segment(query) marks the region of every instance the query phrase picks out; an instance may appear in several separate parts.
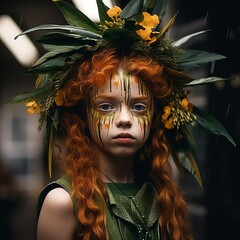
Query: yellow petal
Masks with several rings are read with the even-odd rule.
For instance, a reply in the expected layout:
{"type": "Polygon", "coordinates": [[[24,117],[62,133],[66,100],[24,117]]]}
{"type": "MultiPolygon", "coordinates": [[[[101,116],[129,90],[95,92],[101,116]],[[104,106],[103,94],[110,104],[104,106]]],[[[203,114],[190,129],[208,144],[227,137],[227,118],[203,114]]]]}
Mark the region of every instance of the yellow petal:
{"type": "Polygon", "coordinates": [[[184,99],[182,99],[181,103],[180,101],[181,106],[185,109],[187,109],[188,105],[188,101],[185,97],[184,99]]]}
{"type": "Polygon", "coordinates": [[[147,12],[143,12],[143,20],[137,24],[139,24],[139,25],[144,27],[145,28],[152,28],[156,27],[159,23],[160,22],[158,16],[156,14],[152,15],[151,15],[147,12]]]}
{"type": "Polygon", "coordinates": [[[151,40],[150,36],[151,32],[151,29],[149,28],[145,28],[147,29],[140,29],[135,32],[139,35],[139,36],[145,40],[151,40]]]}
{"type": "Polygon", "coordinates": [[[171,111],[171,107],[169,106],[165,106],[164,109],[165,114],[166,113],[170,113],[171,111]]]}
{"type": "Polygon", "coordinates": [[[169,117],[170,113],[169,112],[165,112],[162,116],[162,120],[165,120],[169,117]]]}
{"type": "Polygon", "coordinates": [[[32,108],[28,108],[27,110],[28,114],[33,115],[35,113],[35,109],[31,107],[32,108]]]}
{"type": "Polygon", "coordinates": [[[149,45],[157,40],[157,37],[155,36],[154,35],[148,43],[149,45]]]}
{"type": "Polygon", "coordinates": [[[26,103],[26,105],[24,106],[31,107],[35,104],[35,101],[33,101],[26,103]]]}
{"type": "Polygon", "coordinates": [[[117,7],[119,6],[114,6],[114,7],[108,10],[107,13],[109,17],[113,19],[113,18],[117,18],[120,14],[122,12],[121,8],[117,7]]]}
{"type": "Polygon", "coordinates": [[[172,129],[173,128],[172,121],[174,119],[170,118],[165,124],[166,125],[164,125],[166,129],[172,129]]]}
{"type": "Polygon", "coordinates": [[[27,108],[28,106],[27,112],[32,115],[32,114],[37,113],[41,112],[40,111],[40,106],[37,102],[33,101],[26,103],[27,108]]]}

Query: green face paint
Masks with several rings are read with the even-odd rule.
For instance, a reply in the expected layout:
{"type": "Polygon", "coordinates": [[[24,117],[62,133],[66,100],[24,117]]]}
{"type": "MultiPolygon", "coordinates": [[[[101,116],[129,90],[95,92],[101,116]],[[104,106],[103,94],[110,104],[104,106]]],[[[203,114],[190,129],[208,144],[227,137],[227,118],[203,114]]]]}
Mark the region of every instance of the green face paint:
{"type": "Polygon", "coordinates": [[[93,129],[93,135],[94,133],[103,145],[102,132],[104,132],[108,138],[109,134],[109,131],[116,126],[118,119],[124,118],[120,121],[129,121],[131,125],[138,125],[138,129],[142,132],[142,138],[144,139],[149,131],[152,119],[152,98],[148,89],[142,81],[134,76],[123,71],[119,71],[101,86],[96,87],[92,93],[89,103],[88,108],[88,112],[90,116],[91,125],[93,129]]]}

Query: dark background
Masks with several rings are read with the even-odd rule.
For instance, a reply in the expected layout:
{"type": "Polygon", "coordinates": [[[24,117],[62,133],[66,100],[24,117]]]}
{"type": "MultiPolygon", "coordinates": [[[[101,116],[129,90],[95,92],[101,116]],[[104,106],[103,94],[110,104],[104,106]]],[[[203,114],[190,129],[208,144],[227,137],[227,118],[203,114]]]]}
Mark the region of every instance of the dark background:
{"type": "MultiPolygon", "coordinates": [[[[239,40],[240,22],[237,4],[236,0],[210,0],[194,1],[186,0],[176,1],[171,0],[168,11],[169,18],[179,9],[178,17],[170,33],[173,38],[177,39],[187,34],[208,29],[212,30],[187,43],[189,48],[207,50],[224,55],[228,58],[207,66],[199,71],[193,72],[194,76],[205,76],[213,75],[233,79],[226,82],[214,84],[192,91],[193,99],[214,116],[223,124],[237,143],[237,147],[235,147],[222,137],[210,136],[200,131],[196,131],[199,154],[203,170],[204,182],[204,189],[200,188],[190,176],[178,178],[188,201],[192,226],[196,240],[237,239],[240,220],[240,182],[238,178],[240,167],[240,109],[239,105],[240,101],[240,49],[239,40]]],[[[45,145],[42,135],[39,135],[38,141],[43,147],[43,154],[36,154],[33,166],[37,169],[29,168],[26,160],[18,159],[23,164],[8,164],[11,159],[0,153],[0,240],[30,240],[35,239],[35,204],[40,189],[50,180],[47,173],[47,161],[44,153],[45,145]],[[34,174],[40,174],[39,181],[32,181],[34,174]],[[28,181],[21,181],[22,176],[30,176],[28,181]],[[7,186],[8,192],[4,194],[2,186],[7,186]]],[[[20,65],[0,40],[0,108],[1,130],[10,124],[5,120],[6,112],[13,107],[6,105],[6,101],[17,94],[30,89],[34,86],[35,78],[25,74],[27,68],[20,65]]],[[[17,1],[9,0],[0,2],[0,15],[8,14],[19,24],[22,30],[26,30],[37,25],[49,23],[64,24],[65,21],[54,3],[49,0],[21,0],[17,1]]],[[[16,136],[16,131],[21,133],[26,127],[21,119],[15,119],[12,129],[16,136]]],[[[42,33],[34,32],[28,35],[34,41],[42,33]]],[[[1,136],[0,147],[4,146],[5,136],[1,136]]],[[[36,44],[40,54],[44,53],[42,47],[36,44]]],[[[119,7],[128,2],[124,0],[118,2],[119,7]]],[[[21,107],[14,107],[18,111],[22,111],[21,107]]]]}

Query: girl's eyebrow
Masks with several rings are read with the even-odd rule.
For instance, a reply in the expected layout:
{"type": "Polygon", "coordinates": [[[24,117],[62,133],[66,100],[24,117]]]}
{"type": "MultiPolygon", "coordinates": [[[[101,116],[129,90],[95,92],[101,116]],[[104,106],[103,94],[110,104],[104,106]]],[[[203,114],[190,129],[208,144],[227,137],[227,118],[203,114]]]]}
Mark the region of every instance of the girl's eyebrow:
{"type": "MultiPolygon", "coordinates": [[[[115,98],[116,97],[112,96],[101,94],[102,95],[97,95],[95,98],[95,100],[100,99],[114,100],[115,98]]],[[[130,97],[130,100],[136,101],[141,100],[149,100],[150,98],[149,96],[141,95],[142,96],[134,97],[130,97]]]]}
{"type": "Polygon", "coordinates": [[[101,99],[114,100],[115,98],[116,97],[112,96],[101,94],[102,95],[97,95],[95,98],[95,100],[101,99]]]}
{"type": "Polygon", "coordinates": [[[150,97],[145,95],[140,95],[142,96],[135,97],[131,97],[130,100],[133,101],[147,100],[150,100],[150,97]]]}

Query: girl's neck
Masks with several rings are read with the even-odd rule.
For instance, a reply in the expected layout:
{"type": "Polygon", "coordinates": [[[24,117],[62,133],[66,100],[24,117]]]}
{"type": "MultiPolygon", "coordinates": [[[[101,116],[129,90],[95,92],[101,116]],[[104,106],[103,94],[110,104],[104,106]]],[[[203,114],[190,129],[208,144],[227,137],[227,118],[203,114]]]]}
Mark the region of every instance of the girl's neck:
{"type": "Polygon", "coordinates": [[[134,182],[134,174],[131,172],[127,174],[128,173],[122,174],[124,173],[120,173],[108,172],[110,173],[103,172],[103,181],[106,183],[112,183],[110,182],[119,183],[130,183],[134,182]]]}
{"type": "Polygon", "coordinates": [[[134,182],[134,171],[133,167],[134,159],[133,157],[129,158],[118,158],[114,156],[109,157],[105,158],[106,157],[99,155],[101,156],[98,156],[100,170],[103,174],[103,181],[106,182],[110,182],[110,180],[105,176],[107,176],[113,181],[117,183],[125,183],[134,182]]]}

